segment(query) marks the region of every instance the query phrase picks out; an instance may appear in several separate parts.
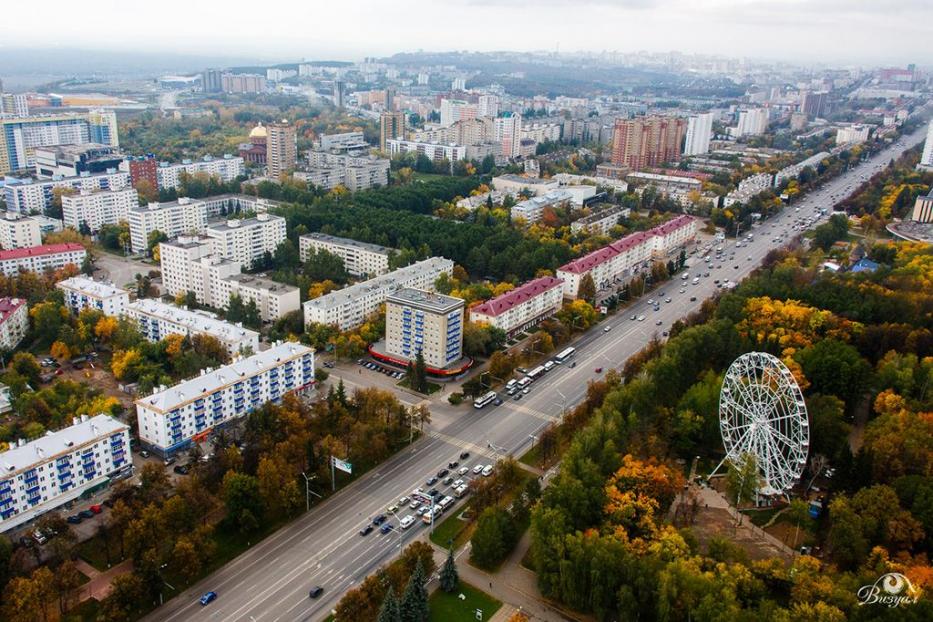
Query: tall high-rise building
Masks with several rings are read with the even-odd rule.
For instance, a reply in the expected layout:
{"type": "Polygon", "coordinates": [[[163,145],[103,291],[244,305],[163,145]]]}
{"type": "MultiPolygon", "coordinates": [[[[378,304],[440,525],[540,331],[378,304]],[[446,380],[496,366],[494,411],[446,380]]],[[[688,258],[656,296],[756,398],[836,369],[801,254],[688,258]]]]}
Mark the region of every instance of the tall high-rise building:
{"type": "Polygon", "coordinates": [[[335,80],[333,87],[334,104],[339,110],[345,107],[345,83],[341,80],[335,80]]]}
{"type": "Polygon", "coordinates": [[[294,126],[283,120],[281,123],[273,123],[268,125],[267,130],[268,135],[267,142],[267,167],[269,176],[275,178],[286,172],[295,168],[297,161],[297,153],[296,130],[294,126]]]}
{"type": "Polygon", "coordinates": [[[456,78],[452,80],[451,86],[451,90],[456,91],[465,91],[465,78],[456,78]]]}
{"type": "Polygon", "coordinates": [[[405,124],[405,116],[404,112],[398,111],[386,111],[381,114],[380,119],[380,149],[385,152],[387,149],[387,141],[394,139],[404,138],[405,124]]]}
{"type": "Polygon", "coordinates": [[[516,157],[520,154],[521,140],[521,126],[522,118],[520,114],[516,113],[505,113],[505,116],[494,119],[494,140],[501,145],[501,154],[511,158],[516,157]]]}
{"type": "Polygon", "coordinates": [[[395,102],[396,92],[394,88],[387,88],[385,91],[384,107],[386,111],[395,111],[395,102]]]}
{"type": "Polygon", "coordinates": [[[819,91],[815,92],[809,91],[802,94],[800,106],[800,111],[804,113],[811,118],[817,118],[825,116],[828,96],[828,92],[824,91],[819,91]]]}
{"type": "Polygon", "coordinates": [[[928,170],[933,170],[933,121],[931,121],[929,125],[924,147],[919,165],[921,167],[928,170]]]}
{"type": "Polygon", "coordinates": [[[119,139],[117,121],[115,111],[99,109],[88,111],[89,134],[90,142],[119,147],[119,139]]]}
{"type": "Polygon", "coordinates": [[[81,145],[94,142],[117,147],[119,142],[116,126],[116,117],[112,111],[95,111],[82,114],[67,114],[4,118],[0,118],[0,174],[16,170],[34,167],[36,162],[35,151],[37,147],[64,145],[81,145]]]}
{"type": "Polygon", "coordinates": [[[476,105],[463,100],[449,99],[444,98],[441,102],[440,111],[440,125],[445,127],[457,122],[476,118],[478,110],[476,105]]]}
{"type": "Polygon", "coordinates": [[[689,117],[686,133],[686,138],[683,153],[686,156],[706,154],[709,150],[712,127],[713,113],[704,113],[689,117]]]}
{"type": "Polygon", "coordinates": [[[650,117],[637,117],[629,119],[617,118],[614,125],[612,152],[612,164],[618,166],[627,166],[634,170],[639,170],[646,167],[657,166],[666,162],[674,162],[680,160],[681,146],[687,123],[683,118],[652,116],[650,117]]]}
{"type": "Polygon", "coordinates": [[[494,118],[498,116],[499,112],[499,98],[495,95],[481,95],[478,99],[478,115],[476,116],[483,117],[494,118]]]}
{"type": "Polygon", "coordinates": [[[204,92],[209,93],[218,93],[223,91],[223,79],[222,81],[223,72],[218,69],[206,69],[202,74],[202,87],[204,92]]]}
{"type": "Polygon", "coordinates": [[[739,110],[737,126],[733,132],[736,138],[749,135],[754,136],[763,134],[767,129],[769,117],[767,108],[751,108],[739,110]]]}

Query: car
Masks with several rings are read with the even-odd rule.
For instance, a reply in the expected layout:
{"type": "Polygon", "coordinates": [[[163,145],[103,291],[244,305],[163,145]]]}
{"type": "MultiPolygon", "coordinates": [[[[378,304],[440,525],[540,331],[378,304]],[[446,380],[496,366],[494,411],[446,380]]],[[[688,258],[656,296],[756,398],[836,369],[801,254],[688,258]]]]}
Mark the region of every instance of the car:
{"type": "Polygon", "coordinates": [[[144,458],[145,459],[149,457],[150,455],[150,453],[146,450],[141,450],[139,453],[140,457],[144,458]]]}
{"type": "Polygon", "coordinates": [[[392,524],[387,522],[388,523],[385,523],[381,526],[380,531],[383,534],[387,534],[392,531],[393,531],[394,527],[392,524]]]}
{"type": "Polygon", "coordinates": [[[643,321],[645,320],[645,316],[643,315],[639,315],[637,318],[638,321],[643,321]]]}
{"type": "Polygon", "coordinates": [[[409,504],[409,509],[416,510],[420,508],[421,504],[419,500],[415,499],[416,500],[412,500],[409,504]]]}
{"type": "Polygon", "coordinates": [[[88,509],[79,512],[78,514],[81,518],[85,519],[89,519],[94,517],[94,512],[88,509]]]}
{"type": "Polygon", "coordinates": [[[656,326],[657,325],[659,326],[663,324],[663,321],[660,319],[659,318],[656,322],[656,326]]]}
{"type": "Polygon", "coordinates": [[[502,404],[503,402],[503,400],[502,399],[497,397],[494,401],[493,403],[497,406],[502,404]]]}
{"type": "Polygon", "coordinates": [[[449,469],[454,469],[458,467],[459,466],[459,462],[455,460],[448,463],[448,465],[447,465],[449,469]]]}
{"type": "Polygon", "coordinates": [[[319,598],[322,594],[324,590],[321,586],[313,586],[309,591],[309,596],[311,599],[315,599],[319,598]]]}
{"type": "Polygon", "coordinates": [[[739,269],[739,266],[738,265],[734,265],[734,269],[737,270],[739,269]]]}
{"type": "Polygon", "coordinates": [[[372,523],[373,526],[378,526],[385,522],[387,519],[386,515],[382,514],[380,514],[373,518],[372,523]]]}
{"type": "Polygon", "coordinates": [[[190,465],[176,465],[173,469],[174,473],[182,475],[187,475],[190,470],[190,465]]]}
{"type": "Polygon", "coordinates": [[[71,515],[67,517],[66,521],[70,524],[79,524],[83,521],[82,517],[78,514],[74,514],[76,515],[71,515]]]}
{"type": "Polygon", "coordinates": [[[652,307],[655,303],[654,299],[649,299],[647,302],[648,305],[652,305],[652,307]]]}
{"type": "Polygon", "coordinates": [[[465,467],[461,467],[458,471],[458,476],[462,476],[468,473],[470,469],[468,468],[470,467],[463,466],[465,467]]]}
{"type": "Polygon", "coordinates": [[[465,485],[465,483],[463,479],[458,479],[452,483],[451,487],[456,488],[465,485]]]}
{"type": "Polygon", "coordinates": [[[361,536],[365,536],[371,533],[374,529],[373,525],[369,524],[368,524],[364,526],[364,527],[360,529],[359,533],[361,536]]]}
{"type": "Polygon", "coordinates": [[[606,333],[610,332],[611,330],[611,326],[607,326],[603,328],[603,332],[606,333]]]}
{"type": "Polygon", "coordinates": [[[411,515],[407,515],[400,521],[400,525],[402,529],[407,529],[411,527],[415,522],[415,518],[411,515]]]}
{"type": "Polygon", "coordinates": [[[598,374],[598,373],[602,373],[603,369],[602,367],[596,367],[594,370],[594,372],[598,374]]]}
{"type": "Polygon", "coordinates": [[[483,469],[481,473],[484,477],[488,477],[492,474],[493,470],[493,466],[491,465],[486,465],[483,469]]]}
{"type": "Polygon", "coordinates": [[[719,279],[715,279],[714,282],[715,284],[719,284],[720,282],[720,280],[719,279]]]}
{"type": "Polygon", "coordinates": [[[388,506],[387,510],[390,514],[394,514],[398,511],[399,507],[399,506],[395,504],[388,506]]]}
{"type": "Polygon", "coordinates": [[[470,457],[470,453],[468,452],[462,452],[459,456],[459,457],[461,460],[465,460],[469,458],[470,457]]]}
{"type": "Polygon", "coordinates": [[[576,366],[576,361],[573,361],[570,365],[571,368],[575,368],[576,366]]]}
{"type": "Polygon", "coordinates": [[[404,496],[399,499],[398,504],[399,506],[403,506],[408,505],[408,504],[410,500],[408,496],[404,496]]]}
{"type": "Polygon", "coordinates": [[[427,494],[432,498],[434,498],[440,495],[440,492],[436,489],[430,489],[427,494]]]}
{"type": "Polygon", "coordinates": [[[101,504],[94,504],[89,507],[89,510],[94,514],[100,514],[103,510],[101,504]]]}
{"type": "Polygon", "coordinates": [[[663,331],[662,334],[662,336],[667,337],[669,335],[668,331],[663,331]]]}
{"type": "Polygon", "coordinates": [[[673,300],[669,297],[665,299],[665,303],[671,303],[672,301],[673,300]]]}
{"type": "Polygon", "coordinates": [[[472,472],[475,476],[481,473],[484,467],[484,465],[480,464],[478,464],[473,467],[472,472]]]}
{"type": "Polygon", "coordinates": [[[449,474],[449,470],[445,468],[444,468],[439,471],[438,470],[437,477],[438,479],[442,478],[448,475],[449,474]]]}
{"type": "Polygon", "coordinates": [[[752,261],[752,257],[750,256],[748,256],[747,259],[747,261],[752,261]]]}
{"type": "Polygon", "coordinates": [[[431,486],[435,484],[438,480],[439,479],[435,476],[430,476],[426,481],[426,485],[431,486]]]}
{"type": "Polygon", "coordinates": [[[519,392],[515,394],[513,398],[514,401],[518,401],[521,400],[522,396],[522,394],[523,393],[519,392]]]}
{"type": "Polygon", "coordinates": [[[697,298],[695,297],[697,296],[691,296],[690,299],[691,302],[695,302],[697,298]]]}
{"type": "Polygon", "coordinates": [[[679,291],[680,294],[685,293],[686,290],[682,288],[679,291]]]}
{"type": "Polygon", "coordinates": [[[635,315],[633,314],[630,319],[633,321],[637,320],[637,315],[635,315]]]}
{"type": "Polygon", "coordinates": [[[324,367],[329,368],[333,368],[335,367],[335,363],[332,361],[327,361],[323,363],[324,367]]]}
{"type": "Polygon", "coordinates": [[[217,593],[213,591],[208,591],[200,597],[200,601],[201,606],[205,606],[217,599],[217,593]]]}
{"type": "Polygon", "coordinates": [[[454,479],[450,476],[447,476],[442,482],[444,485],[449,486],[453,483],[454,479]]]}

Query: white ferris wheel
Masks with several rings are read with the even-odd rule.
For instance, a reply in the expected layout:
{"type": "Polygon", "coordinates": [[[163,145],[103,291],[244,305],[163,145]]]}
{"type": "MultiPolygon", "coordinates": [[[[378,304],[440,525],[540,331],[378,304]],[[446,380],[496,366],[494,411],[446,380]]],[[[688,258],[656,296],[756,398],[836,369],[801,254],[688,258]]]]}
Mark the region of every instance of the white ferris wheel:
{"type": "Polygon", "coordinates": [[[786,494],[799,478],[806,464],[810,437],[806,405],[801,391],[790,370],[777,358],[767,353],[751,352],[738,357],[730,366],[725,375],[720,395],[720,430],[726,452],[725,460],[735,462],[746,452],[756,457],[761,478],[760,495],[786,494]]]}

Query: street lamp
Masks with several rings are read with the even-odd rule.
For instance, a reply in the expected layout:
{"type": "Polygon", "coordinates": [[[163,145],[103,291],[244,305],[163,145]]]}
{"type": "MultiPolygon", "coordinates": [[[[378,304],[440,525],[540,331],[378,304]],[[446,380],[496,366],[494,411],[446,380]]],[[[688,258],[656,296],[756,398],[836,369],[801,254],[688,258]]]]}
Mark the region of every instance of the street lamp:
{"type": "Polygon", "coordinates": [[[306,511],[310,511],[310,495],[313,494],[319,498],[322,498],[321,495],[310,490],[310,481],[316,479],[318,475],[311,475],[310,478],[303,472],[301,473],[304,478],[306,482],[306,511]]]}

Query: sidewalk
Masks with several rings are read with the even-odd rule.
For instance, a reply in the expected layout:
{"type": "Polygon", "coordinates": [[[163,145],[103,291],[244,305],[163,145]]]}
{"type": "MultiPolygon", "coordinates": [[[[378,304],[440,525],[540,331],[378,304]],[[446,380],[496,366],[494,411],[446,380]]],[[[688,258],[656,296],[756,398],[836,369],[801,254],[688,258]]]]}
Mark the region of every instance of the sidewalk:
{"type": "Polygon", "coordinates": [[[132,570],[132,560],[126,560],[104,572],[99,571],[83,560],[79,559],[74,562],[78,570],[90,578],[89,582],[82,586],[79,591],[78,600],[81,602],[93,598],[99,601],[103,600],[111,592],[111,582],[113,578],[119,575],[127,573],[132,570]]]}

